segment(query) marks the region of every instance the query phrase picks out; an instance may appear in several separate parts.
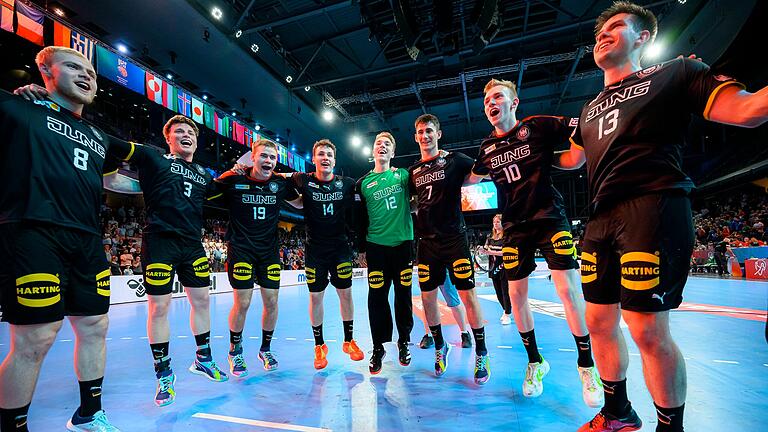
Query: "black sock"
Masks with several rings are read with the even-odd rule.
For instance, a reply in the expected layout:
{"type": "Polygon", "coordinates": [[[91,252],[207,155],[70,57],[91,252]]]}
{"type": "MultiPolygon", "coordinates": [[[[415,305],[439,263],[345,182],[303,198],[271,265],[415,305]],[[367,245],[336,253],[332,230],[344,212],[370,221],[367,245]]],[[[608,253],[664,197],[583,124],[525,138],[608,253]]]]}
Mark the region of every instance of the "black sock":
{"type": "Polygon", "coordinates": [[[243,331],[237,332],[230,330],[230,352],[237,354],[242,353],[242,335],[243,331]]]}
{"type": "Polygon", "coordinates": [[[24,406],[19,408],[6,409],[0,408],[0,431],[17,432],[28,432],[27,421],[27,415],[29,410],[30,404],[24,406]]]}
{"type": "Polygon", "coordinates": [[[210,335],[210,331],[194,336],[196,341],[197,349],[197,356],[199,361],[211,361],[210,335]]]}
{"type": "Polygon", "coordinates": [[[683,415],[685,404],[675,408],[663,408],[654,403],[656,408],[658,421],[657,425],[656,432],[683,432],[683,415]]]}
{"type": "Polygon", "coordinates": [[[542,358],[539,353],[536,341],[535,334],[532,328],[529,332],[520,332],[521,337],[526,351],[528,356],[529,363],[537,363],[542,361],[542,358]]]}
{"type": "Polygon", "coordinates": [[[323,333],[323,324],[321,324],[317,326],[312,326],[313,334],[315,342],[315,345],[322,345],[324,344],[323,333]]]}
{"type": "Polygon", "coordinates": [[[594,362],[592,357],[591,342],[589,334],[583,336],[579,336],[573,335],[577,346],[578,358],[577,363],[579,367],[588,368],[594,366],[594,362]]]}
{"type": "Polygon", "coordinates": [[[626,379],[619,381],[608,381],[604,379],[602,380],[604,388],[605,403],[603,410],[608,413],[620,418],[625,417],[629,412],[631,408],[630,402],[628,400],[626,385],[626,379]]]}
{"type": "Polygon", "coordinates": [[[484,326],[477,329],[473,328],[472,332],[474,336],[476,347],[476,355],[480,356],[483,355],[487,355],[487,350],[485,341],[485,337],[484,326]]]}
{"type": "Polygon", "coordinates": [[[98,411],[102,409],[101,403],[102,387],[103,377],[97,379],[88,381],[79,381],[80,402],[79,415],[82,417],[89,417],[94,415],[98,411]]]}
{"type": "Polygon", "coordinates": [[[151,343],[150,345],[154,361],[154,367],[156,374],[164,371],[170,370],[170,363],[171,359],[169,355],[169,342],[163,342],[161,343],[151,343]]]}
{"type": "Polygon", "coordinates": [[[439,324],[433,326],[429,326],[430,331],[434,339],[435,345],[435,349],[438,350],[442,349],[444,345],[444,341],[441,329],[441,325],[439,324]]]}
{"type": "Polygon", "coordinates": [[[343,321],[344,339],[345,342],[350,342],[353,338],[353,320],[348,320],[350,321],[343,321]]]}
{"type": "Polygon", "coordinates": [[[260,351],[270,351],[271,347],[271,342],[274,331],[274,330],[270,331],[264,330],[262,330],[262,340],[261,344],[260,351]]]}

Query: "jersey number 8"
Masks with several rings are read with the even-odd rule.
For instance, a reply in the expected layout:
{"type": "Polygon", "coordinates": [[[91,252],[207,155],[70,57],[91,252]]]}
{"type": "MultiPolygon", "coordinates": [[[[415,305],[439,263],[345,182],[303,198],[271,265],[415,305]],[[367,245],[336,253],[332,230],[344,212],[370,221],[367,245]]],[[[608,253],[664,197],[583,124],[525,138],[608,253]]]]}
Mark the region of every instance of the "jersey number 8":
{"type": "Polygon", "coordinates": [[[86,172],[88,168],[87,163],[89,157],[89,153],[85,150],[78,148],[74,148],[74,158],[73,162],[75,167],[86,172]]]}

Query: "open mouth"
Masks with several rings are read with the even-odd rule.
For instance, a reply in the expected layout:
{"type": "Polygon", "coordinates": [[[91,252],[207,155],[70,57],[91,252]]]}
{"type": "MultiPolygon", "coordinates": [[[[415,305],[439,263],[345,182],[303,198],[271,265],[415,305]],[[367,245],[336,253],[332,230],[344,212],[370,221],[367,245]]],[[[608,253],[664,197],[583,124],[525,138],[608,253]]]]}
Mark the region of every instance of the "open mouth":
{"type": "Polygon", "coordinates": [[[604,41],[599,44],[597,48],[597,51],[600,52],[607,48],[607,47],[611,45],[611,42],[609,41],[604,41]]]}
{"type": "Polygon", "coordinates": [[[270,171],[274,168],[270,165],[261,165],[261,169],[264,171],[270,171]]]}
{"type": "Polygon", "coordinates": [[[91,88],[91,86],[89,83],[81,81],[76,81],[74,84],[81,89],[87,92],[90,92],[91,88]]]}
{"type": "Polygon", "coordinates": [[[330,165],[331,165],[329,161],[323,161],[319,164],[323,167],[330,167],[330,165]]]}
{"type": "Polygon", "coordinates": [[[498,107],[492,107],[489,111],[489,115],[490,113],[491,117],[495,117],[499,115],[501,111],[498,107]]]}
{"type": "Polygon", "coordinates": [[[381,149],[377,151],[377,154],[380,155],[384,155],[388,154],[388,151],[385,149],[381,149]]]}
{"type": "Polygon", "coordinates": [[[180,140],[180,145],[183,147],[191,147],[193,144],[191,139],[187,138],[182,138],[184,139],[180,140]]]}

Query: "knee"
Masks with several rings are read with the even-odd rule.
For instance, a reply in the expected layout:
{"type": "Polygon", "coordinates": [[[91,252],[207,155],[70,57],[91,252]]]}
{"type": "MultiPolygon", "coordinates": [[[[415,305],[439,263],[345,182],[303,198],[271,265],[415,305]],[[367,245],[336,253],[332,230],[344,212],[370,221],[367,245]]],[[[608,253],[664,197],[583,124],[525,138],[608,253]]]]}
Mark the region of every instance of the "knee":
{"type": "Polygon", "coordinates": [[[640,350],[645,352],[649,351],[653,351],[665,348],[670,345],[671,338],[669,334],[654,326],[641,324],[630,326],[630,334],[640,350]]]}
{"type": "Polygon", "coordinates": [[[41,363],[49,349],[55,341],[56,336],[62,325],[61,321],[48,324],[34,331],[28,332],[16,332],[14,335],[14,351],[27,362],[34,363],[41,363]]]}
{"type": "Polygon", "coordinates": [[[79,321],[77,325],[77,335],[79,338],[92,339],[104,339],[107,333],[109,322],[109,317],[105,314],[99,316],[86,318],[79,321]]]}
{"type": "Polygon", "coordinates": [[[151,318],[156,319],[161,319],[167,317],[170,303],[170,301],[154,301],[150,303],[149,312],[151,318]]]}
{"type": "Polygon", "coordinates": [[[193,309],[203,310],[207,310],[210,306],[210,297],[207,295],[203,295],[193,298],[190,297],[190,303],[193,309]]]}
{"type": "Polygon", "coordinates": [[[265,297],[264,300],[264,309],[269,312],[276,311],[278,307],[278,302],[277,298],[265,297]]]}
{"type": "MultiPolygon", "coordinates": [[[[238,298],[236,302],[235,303],[237,309],[246,310],[250,307],[251,302],[251,298],[238,298]]],[[[265,303],[266,305],[266,301],[265,299],[265,303]]]]}
{"type": "Polygon", "coordinates": [[[586,314],[586,324],[590,334],[600,336],[607,336],[619,331],[618,323],[613,320],[605,319],[605,317],[594,314],[586,314]]]}

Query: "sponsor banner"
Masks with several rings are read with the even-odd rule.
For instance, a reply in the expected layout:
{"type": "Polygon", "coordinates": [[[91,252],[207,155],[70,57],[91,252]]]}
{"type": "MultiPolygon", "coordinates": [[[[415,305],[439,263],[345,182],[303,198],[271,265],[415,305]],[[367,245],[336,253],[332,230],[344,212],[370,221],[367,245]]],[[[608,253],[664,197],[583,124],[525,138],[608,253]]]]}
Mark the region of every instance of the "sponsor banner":
{"type": "MultiPolygon", "coordinates": [[[[146,301],[146,290],[144,286],[144,279],[143,275],[135,275],[131,276],[111,276],[111,289],[110,304],[116,304],[141,301],[146,301]]],[[[306,278],[303,270],[287,270],[281,272],[281,288],[302,285],[306,284],[306,278]]],[[[224,293],[230,292],[233,290],[229,283],[226,272],[218,272],[216,273],[211,273],[211,280],[212,284],[209,290],[211,294],[224,293]]],[[[177,278],[174,278],[172,293],[172,297],[180,297],[185,296],[184,290],[177,278]]],[[[361,268],[353,269],[353,278],[363,278],[367,277],[367,269],[361,268]]]]}

